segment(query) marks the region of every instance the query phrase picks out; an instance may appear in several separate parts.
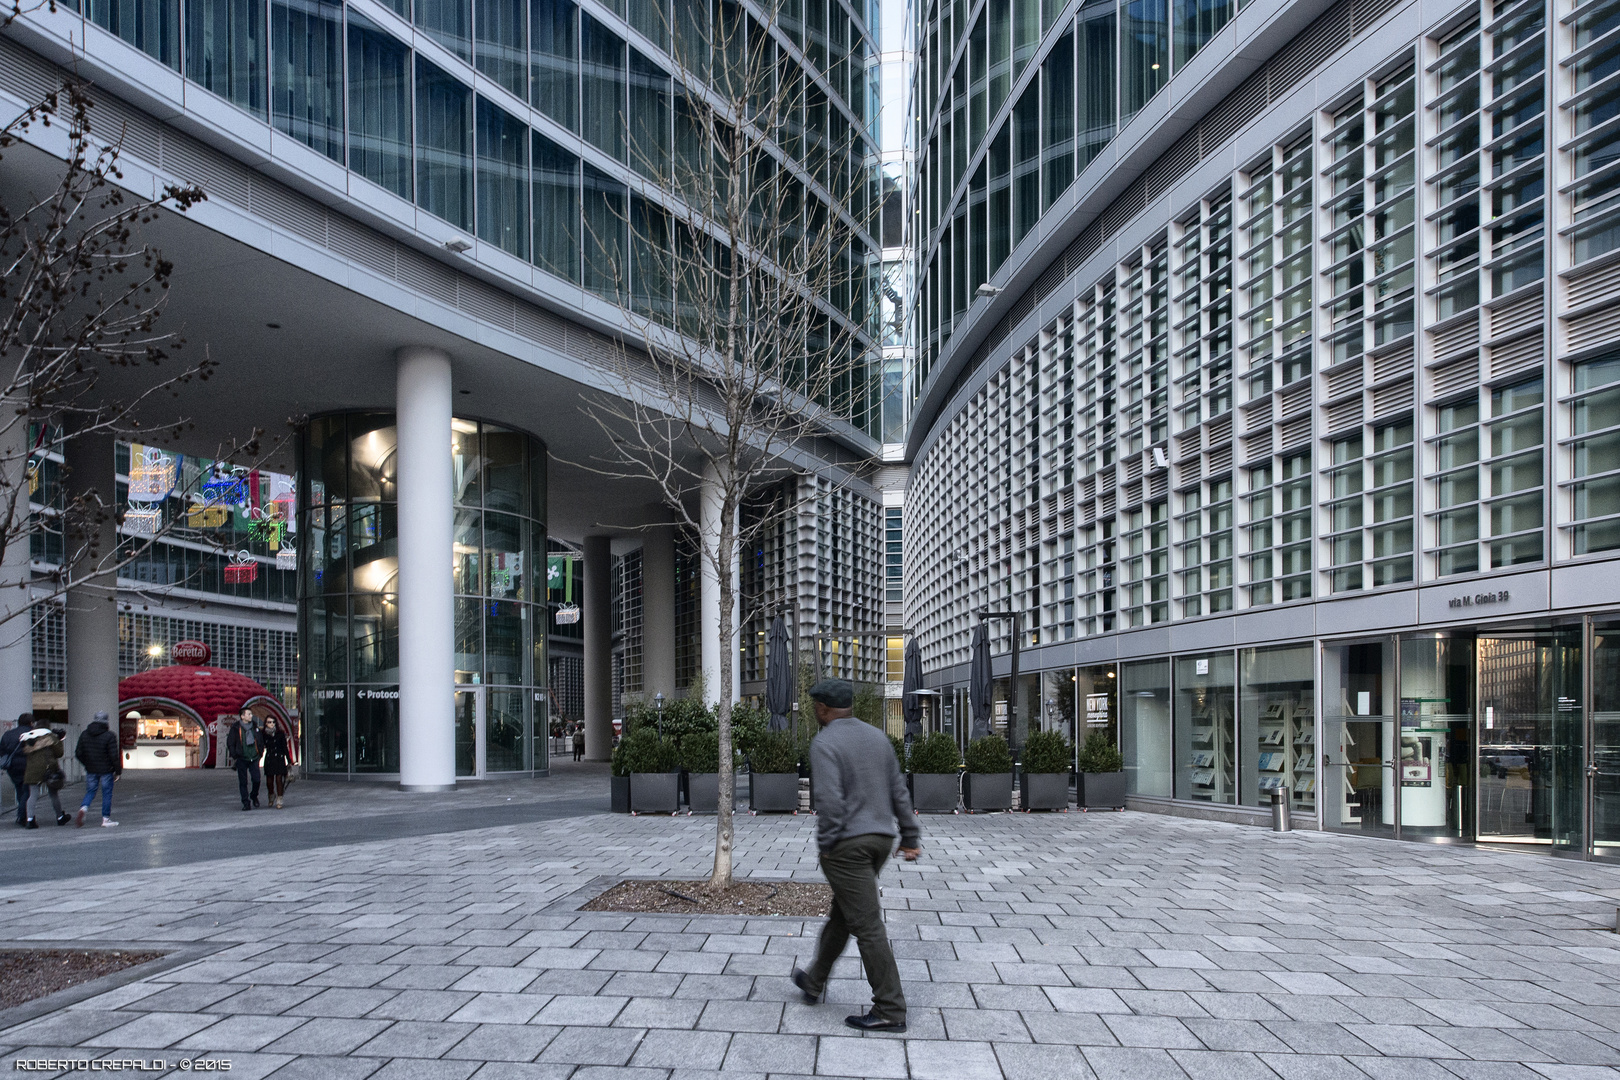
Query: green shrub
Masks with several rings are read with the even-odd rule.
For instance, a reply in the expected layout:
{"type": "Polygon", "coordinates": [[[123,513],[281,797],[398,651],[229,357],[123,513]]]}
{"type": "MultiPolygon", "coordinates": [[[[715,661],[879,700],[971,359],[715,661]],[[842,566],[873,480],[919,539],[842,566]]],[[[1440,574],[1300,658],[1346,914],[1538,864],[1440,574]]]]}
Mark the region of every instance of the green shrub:
{"type": "Polygon", "coordinates": [[[682,739],[679,745],[679,763],[681,768],[694,773],[714,773],[718,771],[719,751],[718,734],[710,732],[693,732],[682,739]]]}
{"type": "Polygon", "coordinates": [[[621,764],[623,775],[634,773],[655,773],[672,771],[678,767],[678,757],[675,742],[659,739],[654,729],[645,726],[623,738],[614,756],[621,764]]]}
{"type": "Polygon", "coordinates": [[[799,758],[797,745],[790,732],[763,732],[754,742],[748,756],[751,771],[763,774],[775,774],[796,773],[799,758]]]}
{"type": "Polygon", "coordinates": [[[1083,773],[1107,773],[1118,772],[1123,769],[1123,760],[1119,751],[1113,744],[1105,732],[1098,730],[1090,733],[1079,751],[1078,762],[1079,771],[1083,773]]]}
{"type": "Polygon", "coordinates": [[[663,738],[677,742],[696,732],[717,730],[717,723],[714,713],[704,704],[700,693],[689,692],[685,698],[666,699],[661,716],[656,705],[652,700],[641,700],[627,707],[624,719],[624,734],[628,736],[642,730],[662,731],[663,738]]]}
{"type": "Polygon", "coordinates": [[[628,735],[623,735],[611,754],[610,763],[610,773],[614,776],[628,776],[630,772],[627,744],[630,740],[628,735]]]}
{"type": "Polygon", "coordinates": [[[909,758],[909,768],[912,773],[939,775],[955,774],[958,770],[960,761],[956,745],[952,737],[941,732],[935,732],[913,742],[909,758]]]}
{"type": "Polygon", "coordinates": [[[1036,774],[1055,774],[1070,772],[1073,760],[1073,746],[1064,735],[1056,731],[1042,731],[1030,734],[1024,749],[1023,759],[1026,772],[1036,774]]]}
{"type": "Polygon", "coordinates": [[[856,682],[853,687],[852,713],[858,719],[880,729],[884,728],[886,707],[884,699],[879,689],[875,684],[864,682],[856,682]]]}
{"type": "Polygon", "coordinates": [[[993,734],[970,742],[965,755],[965,771],[974,774],[1003,774],[1012,772],[1012,760],[1005,740],[1002,736],[993,734]]]}
{"type": "Polygon", "coordinates": [[[801,766],[808,769],[811,763],[811,747],[813,740],[820,729],[812,719],[808,724],[801,723],[794,736],[796,759],[801,766]]]}
{"type": "Polygon", "coordinates": [[[748,753],[760,735],[769,730],[770,713],[761,705],[752,703],[738,702],[732,706],[732,718],[733,746],[744,754],[748,753]]]}
{"type": "Polygon", "coordinates": [[[888,737],[901,772],[907,772],[906,749],[903,739],[892,734],[888,737]]]}

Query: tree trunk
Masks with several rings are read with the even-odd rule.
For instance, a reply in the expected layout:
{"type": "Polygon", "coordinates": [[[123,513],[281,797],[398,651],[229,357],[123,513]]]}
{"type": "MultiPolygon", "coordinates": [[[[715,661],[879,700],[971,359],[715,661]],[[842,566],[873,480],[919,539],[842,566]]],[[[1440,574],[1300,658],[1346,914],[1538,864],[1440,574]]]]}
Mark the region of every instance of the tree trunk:
{"type": "Polygon", "coordinates": [[[731,470],[727,477],[727,489],[722,499],[722,518],[716,545],[714,562],[720,583],[719,637],[720,641],[719,674],[721,686],[716,688],[719,767],[715,854],[711,885],[723,889],[731,887],[734,828],[733,810],[735,783],[732,749],[732,706],[733,666],[736,660],[733,650],[735,592],[732,577],[735,560],[734,516],[736,499],[730,481],[735,472],[731,470]]]}

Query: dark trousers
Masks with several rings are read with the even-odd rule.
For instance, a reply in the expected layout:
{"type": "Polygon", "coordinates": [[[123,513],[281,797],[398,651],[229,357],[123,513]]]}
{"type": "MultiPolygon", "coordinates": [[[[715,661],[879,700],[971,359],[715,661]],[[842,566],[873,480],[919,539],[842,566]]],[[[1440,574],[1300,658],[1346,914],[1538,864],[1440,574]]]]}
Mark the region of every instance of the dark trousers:
{"type": "Polygon", "coordinates": [[[238,759],[235,766],[239,782],[239,790],[243,806],[248,807],[258,800],[261,780],[260,768],[257,762],[244,759],[238,759]],[[251,792],[249,782],[251,776],[251,792]]]}
{"type": "Polygon", "coordinates": [[[27,805],[31,791],[31,785],[24,784],[16,775],[7,773],[12,782],[17,802],[17,821],[19,825],[25,823],[27,819],[27,805]]]}
{"type": "Polygon", "coordinates": [[[862,962],[873,993],[873,1012],[888,1020],[905,1021],[907,1009],[898,971],[882,919],[877,878],[896,841],[884,835],[866,835],[848,838],[820,854],[821,867],[833,894],[831,909],[820,935],[816,955],[808,975],[813,988],[823,989],[834,964],[852,935],[856,938],[862,962]]]}

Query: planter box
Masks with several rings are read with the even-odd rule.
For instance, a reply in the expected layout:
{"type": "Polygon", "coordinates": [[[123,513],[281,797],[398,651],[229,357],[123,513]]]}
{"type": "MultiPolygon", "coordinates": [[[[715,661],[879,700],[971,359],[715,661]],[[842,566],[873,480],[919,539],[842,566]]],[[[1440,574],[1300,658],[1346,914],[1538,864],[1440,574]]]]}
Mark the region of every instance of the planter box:
{"type": "Polygon", "coordinates": [[[953,813],[957,812],[959,788],[958,773],[943,774],[907,774],[914,810],[920,813],[953,813]]]}
{"type": "Polygon", "coordinates": [[[630,801],[630,776],[610,776],[610,811],[616,813],[629,813],[631,808],[630,801]]]}
{"type": "Polygon", "coordinates": [[[662,773],[631,773],[631,810],[635,813],[676,813],[678,809],[679,772],[662,773]]]}
{"type": "Polygon", "coordinates": [[[1013,773],[998,774],[963,774],[963,802],[968,811],[1002,811],[1011,809],[1012,803],[1013,773]]]}
{"type": "Polygon", "coordinates": [[[1080,773],[1076,800],[1081,808],[1108,808],[1123,809],[1126,799],[1126,779],[1123,771],[1108,773],[1080,773]]]}
{"type": "Polygon", "coordinates": [[[1021,796],[1022,810],[1066,810],[1069,805],[1069,773],[1030,773],[1026,771],[1022,774],[1021,796]]]}
{"type": "Polygon", "coordinates": [[[750,807],[755,812],[797,813],[798,808],[799,780],[797,773],[764,774],[750,771],[750,807]]]}
{"type": "Polygon", "coordinates": [[[716,812],[718,807],[718,773],[687,773],[687,806],[691,812],[716,812]]]}

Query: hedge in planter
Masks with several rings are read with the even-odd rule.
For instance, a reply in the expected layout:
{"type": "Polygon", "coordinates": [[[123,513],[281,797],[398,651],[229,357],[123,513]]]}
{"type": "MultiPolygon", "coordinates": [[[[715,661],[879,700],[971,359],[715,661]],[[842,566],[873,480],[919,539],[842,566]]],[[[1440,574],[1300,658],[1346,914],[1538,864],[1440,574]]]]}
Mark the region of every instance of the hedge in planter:
{"type": "Polygon", "coordinates": [[[990,735],[970,742],[964,757],[963,801],[969,811],[1010,810],[1012,800],[1013,764],[1005,739],[998,735],[990,735]]]}
{"type": "Polygon", "coordinates": [[[914,809],[918,812],[956,813],[958,804],[959,757],[955,742],[950,736],[940,732],[935,732],[913,742],[909,757],[909,778],[914,809]]]}
{"type": "Polygon", "coordinates": [[[750,776],[750,802],[753,812],[798,812],[798,769],[799,749],[792,735],[785,732],[765,732],[755,739],[748,755],[750,776]]]}
{"type": "Polygon", "coordinates": [[[629,813],[631,809],[630,800],[630,780],[628,760],[626,756],[626,740],[621,739],[620,744],[613,750],[610,760],[610,811],[616,813],[629,813]]]}
{"type": "Polygon", "coordinates": [[[655,729],[645,726],[623,738],[620,745],[623,757],[623,765],[630,777],[630,802],[632,813],[675,813],[678,809],[679,772],[675,744],[659,738],[655,729]]]}
{"type": "Polygon", "coordinates": [[[1082,809],[1099,808],[1124,809],[1126,786],[1122,755],[1103,731],[1092,731],[1078,753],[1078,772],[1077,801],[1082,809]]]}
{"type": "Polygon", "coordinates": [[[1073,761],[1073,746],[1065,736],[1055,731],[1040,731],[1030,735],[1025,745],[1021,786],[1021,805],[1024,810],[1067,810],[1069,803],[1069,776],[1073,761]]]}
{"type": "Polygon", "coordinates": [[[718,733],[698,730],[687,735],[680,742],[678,759],[685,779],[687,804],[690,811],[714,812],[718,807],[718,733]]]}

